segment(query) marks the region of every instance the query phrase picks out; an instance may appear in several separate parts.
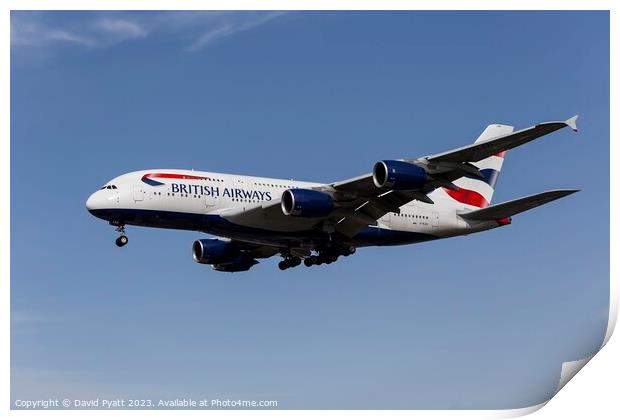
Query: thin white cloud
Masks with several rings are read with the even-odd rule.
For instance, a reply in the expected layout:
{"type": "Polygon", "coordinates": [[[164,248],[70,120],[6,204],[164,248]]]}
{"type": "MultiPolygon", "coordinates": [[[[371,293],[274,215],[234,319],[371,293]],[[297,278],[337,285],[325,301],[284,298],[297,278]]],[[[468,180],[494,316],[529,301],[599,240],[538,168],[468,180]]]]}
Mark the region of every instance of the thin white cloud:
{"type": "Polygon", "coordinates": [[[136,38],[143,38],[147,36],[148,32],[138,23],[133,21],[121,19],[109,19],[102,19],[97,22],[96,26],[104,32],[117,37],[122,40],[136,38]]]}
{"type": "Polygon", "coordinates": [[[110,47],[123,42],[143,39],[152,34],[160,33],[179,38],[183,42],[190,42],[184,47],[188,51],[198,51],[229,36],[255,28],[285,13],[268,11],[254,12],[193,11],[173,11],[171,12],[100,12],[84,14],[83,17],[66,20],[54,19],[63,12],[13,12],[11,16],[11,47],[51,47],[61,44],[94,48],[110,47]]]}
{"type": "Polygon", "coordinates": [[[21,47],[41,47],[56,43],[68,43],[88,46],[92,46],[94,41],[84,36],[62,29],[50,28],[43,24],[35,20],[31,21],[24,21],[20,19],[12,19],[11,26],[11,45],[21,47]]]}
{"type": "Polygon", "coordinates": [[[195,51],[220,38],[222,38],[235,32],[235,28],[229,24],[224,24],[218,27],[214,27],[209,29],[197,38],[187,49],[189,51],[195,51]]]}
{"type": "Polygon", "coordinates": [[[195,51],[201,49],[219,39],[241,32],[246,31],[259,26],[283,14],[283,12],[268,12],[252,16],[250,18],[238,20],[234,22],[225,21],[221,22],[217,22],[210,28],[197,38],[187,49],[189,51],[195,51]]]}
{"type": "Polygon", "coordinates": [[[94,45],[94,41],[86,37],[78,35],[62,30],[56,29],[45,31],[45,32],[41,34],[44,40],[66,42],[90,46],[94,45]]]}

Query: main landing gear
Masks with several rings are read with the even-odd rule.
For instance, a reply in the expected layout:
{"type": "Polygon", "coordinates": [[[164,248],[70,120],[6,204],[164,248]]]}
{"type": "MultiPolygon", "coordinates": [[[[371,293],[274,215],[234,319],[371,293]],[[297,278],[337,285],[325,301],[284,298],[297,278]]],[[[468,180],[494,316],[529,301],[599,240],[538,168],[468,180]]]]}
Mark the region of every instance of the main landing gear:
{"type": "Polygon", "coordinates": [[[301,259],[298,257],[288,256],[278,263],[278,266],[280,270],[286,270],[286,269],[298,266],[301,264],[301,259]]]}
{"type": "MultiPolygon", "coordinates": [[[[352,246],[347,246],[347,247],[335,249],[331,248],[325,249],[321,251],[316,255],[311,255],[304,258],[303,262],[306,267],[309,267],[314,265],[329,264],[336,262],[339,256],[348,256],[353,254],[357,250],[352,246]]],[[[300,265],[302,260],[298,257],[287,256],[277,264],[281,271],[300,265]]]]}
{"type": "Polygon", "coordinates": [[[116,229],[116,231],[120,233],[120,235],[116,240],[115,242],[118,247],[122,247],[126,245],[128,242],[128,238],[125,234],[125,229],[124,225],[119,225],[116,229]]]}
{"type": "Polygon", "coordinates": [[[304,266],[309,267],[313,265],[330,264],[337,261],[338,257],[337,255],[328,254],[324,254],[314,255],[304,259],[304,266]]]}

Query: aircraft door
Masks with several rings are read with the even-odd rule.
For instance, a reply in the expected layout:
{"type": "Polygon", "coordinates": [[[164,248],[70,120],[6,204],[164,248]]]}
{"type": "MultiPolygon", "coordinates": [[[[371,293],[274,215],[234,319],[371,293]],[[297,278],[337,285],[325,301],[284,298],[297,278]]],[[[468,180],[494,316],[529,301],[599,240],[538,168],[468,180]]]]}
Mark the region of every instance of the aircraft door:
{"type": "Polygon", "coordinates": [[[433,228],[437,228],[439,225],[439,213],[435,211],[433,211],[431,217],[431,224],[433,228]]]}
{"type": "Polygon", "coordinates": [[[134,201],[143,201],[145,192],[142,186],[136,185],[134,185],[133,188],[133,193],[134,201]]]}

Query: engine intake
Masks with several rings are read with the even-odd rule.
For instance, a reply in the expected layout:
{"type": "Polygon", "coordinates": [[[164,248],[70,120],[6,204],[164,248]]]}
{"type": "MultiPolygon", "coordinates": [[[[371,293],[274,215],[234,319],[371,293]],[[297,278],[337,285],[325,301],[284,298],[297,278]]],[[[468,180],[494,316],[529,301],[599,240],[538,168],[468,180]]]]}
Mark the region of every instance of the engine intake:
{"type": "Polygon", "coordinates": [[[381,188],[387,188],[397,190],[413,190],[418,189],[424,186],[428,178],[425,170],[421,167],[414,164],[401,161],[390,160],[376,162],[373,168],[373,181],[376,187],[381,188]]]}
{"type": "Polygon", "coordinates": [[[193,259],[198,263],[205,264],[220,264],[234,261],[239,255],[239,249],[234,245],[228,242],[217,239],[203,239],[194,241],[192,248],[193,259]]]}
{"type": "Polygon", "coordinates": [[[281,199],[281,207],[284,214],[288,216],[309,217],[322,217],[326,216],[333,210],[334,204],[332,197],[329,194],[318,191],[306,189],[288,189],[283,192],[281,199]]]}

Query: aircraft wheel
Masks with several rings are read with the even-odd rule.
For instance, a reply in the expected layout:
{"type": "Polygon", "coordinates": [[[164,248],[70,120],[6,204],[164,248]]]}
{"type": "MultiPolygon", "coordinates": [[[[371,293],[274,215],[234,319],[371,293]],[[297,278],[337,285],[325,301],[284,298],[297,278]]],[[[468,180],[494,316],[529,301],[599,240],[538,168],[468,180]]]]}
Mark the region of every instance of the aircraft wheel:
{"type": "Polygon", "coordinates": [[[128,243],[128,239],[127,236],[123,235],[122,235],[118,237],[115,242],[118,247],[122,247],[126,245],[128,243]]]}
{"type": "Polygon", "coordinates": [[[312,260],[312,257],[308,257],[303,260],[303,262],[306,267],[310,267],[314,264],[312,260]]]}
{"type": "Polygon", "coordinates": [[[278,263],[278,268],[281,270],[285,270],[290,267],[289,266],[286,261],[287,260],[283,260],[278,263]]]}
{"type": "Polygon", "coordinates": [[[293,257],[290,259],[290,263],[291,267],[295,267],[300,265],[301,263],[301,259],[297,257],[293,257]]]}

